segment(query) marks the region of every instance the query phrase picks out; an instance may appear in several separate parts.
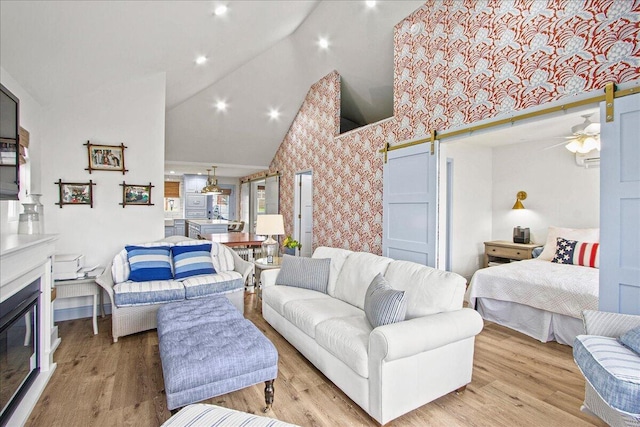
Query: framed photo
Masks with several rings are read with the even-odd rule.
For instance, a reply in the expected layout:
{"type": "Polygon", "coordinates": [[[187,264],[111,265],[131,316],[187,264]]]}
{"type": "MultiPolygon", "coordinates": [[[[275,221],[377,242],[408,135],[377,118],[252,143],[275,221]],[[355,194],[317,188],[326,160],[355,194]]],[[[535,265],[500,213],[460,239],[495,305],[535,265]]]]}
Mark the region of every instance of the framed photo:
{"type": "Polygon", "coordinates": [[[59,202],[57,204],[61,208],[65,205],[88,205],[93,209],[93,186],[97,185],[91,181],[82,183],[63,182],[60,178],[59,181],[55,183],[59,186],[59,202]]]}
{"type": "Polygon", "coordinates": [[[124,151],[127,147],[123,144],[117,145],[102,145],[92,144],[88,140],[86,144],[88,151],[88,159],[89,167],[84,169],[90,173],[95,170],[101,170],[121,172],[124,174],[128,171],[125,167],[125,162],[124,151]]]}
{"type": "Polygon", "coordinates": [[[147,185],[132,184],[128,184],[123,181],[121,185],[123,188],[123,202],[119,203],[124,207],[128,205],[139,205],[150,206],[154,205],[151,201],[151,190],[154,186],[150,183],[147,185]]]}

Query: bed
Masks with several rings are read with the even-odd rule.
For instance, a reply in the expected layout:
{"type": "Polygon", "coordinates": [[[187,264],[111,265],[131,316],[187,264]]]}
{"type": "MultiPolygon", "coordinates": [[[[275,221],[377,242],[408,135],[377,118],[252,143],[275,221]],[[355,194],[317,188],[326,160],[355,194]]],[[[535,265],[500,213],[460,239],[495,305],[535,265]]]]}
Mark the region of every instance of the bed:
{"type": "Polygon", "coordinates": [[[584,333],[582,318],[582,309],[598,310],[599,269],[577,265],[560,264],[544,259],[532,259],[510,263],[478,270],[473,276],[465,297],[466,301],[481,314],[484,319],[506,326],[530,336],[542,342],[554,341],[572,346],[575,336],[584,333]]]}

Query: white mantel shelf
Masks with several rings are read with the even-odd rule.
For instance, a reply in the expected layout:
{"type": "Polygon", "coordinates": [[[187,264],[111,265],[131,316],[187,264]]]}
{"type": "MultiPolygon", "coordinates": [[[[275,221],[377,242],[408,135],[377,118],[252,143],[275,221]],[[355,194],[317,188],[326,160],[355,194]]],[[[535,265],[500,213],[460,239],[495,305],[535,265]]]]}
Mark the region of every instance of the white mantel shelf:
{"type": "Polygon", "coordinates": [[[20,426],[25,424],[32,410],[46,386],[56,367],[53,361],[53,354],[60,342],[58,335],[57,328],[53,323],[53,311],[51,297],[51,291],[53,283],[52,265],[57,235],[30,235],[9,234],[0,236],[0,302],[5,300],[17,292],[40,278],[40,295],[39,304],[40,308],[39,325],[40,330],[39,345],[40,372],[9,419],[7,425],[20,426]]]}

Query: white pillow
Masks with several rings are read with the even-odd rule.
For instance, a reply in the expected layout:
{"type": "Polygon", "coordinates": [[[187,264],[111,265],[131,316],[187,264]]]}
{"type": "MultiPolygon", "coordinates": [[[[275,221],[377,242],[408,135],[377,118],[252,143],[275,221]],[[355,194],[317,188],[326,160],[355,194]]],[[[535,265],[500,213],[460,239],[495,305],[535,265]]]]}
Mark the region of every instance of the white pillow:
{"type": "Polygon", "coordinates": [[[548,230],[547,240],[546,241],[543,252],[539,255],[537,259],[541,260],[552,261],[556,251],[557,238],[560,237],[571,240],[593,243],[599,242],[599,228],[579,229],[555,227],[550,226],[548,230]]]}

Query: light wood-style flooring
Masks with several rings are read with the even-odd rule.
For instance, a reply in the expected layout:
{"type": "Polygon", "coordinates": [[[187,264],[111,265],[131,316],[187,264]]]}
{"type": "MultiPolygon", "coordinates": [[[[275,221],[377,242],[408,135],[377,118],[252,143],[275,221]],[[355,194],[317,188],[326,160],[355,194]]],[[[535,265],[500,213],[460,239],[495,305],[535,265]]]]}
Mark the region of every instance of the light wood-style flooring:
{"type": "MultiPolygon", "coordinates": [[[[410,426],[606,426],[602,422],[579,412],[583,396],[584,381],[573,361],[570,347],[554,343],[543,343],[498,325],[487,323],[476,340],[473,380],[462,394],[450,393],[387,424],[388,427],[410,426]]],[[[62,341],[54,356],[58,367],[28,421],[27,426],[159,426],[171,416],[166,404],[156,330],[120,338],[118,343],[112,343],[110,317],[99,319],[99,335],[93,336],[90,318],[58,323],[62,341]]],[[[259,311],[254,309],[254,294],[246,294],[246,317],[253,321],[275,345],[279,352],[279,371],[275,386],[275,402],[269,416],[303,426],[374,426],[378,424],[326,378],[264,321],[259,311]]],[[[247,412],[259,414],[264,404],[264,383],[246,389],[211,399],[206,402],[247,412]]]]}

